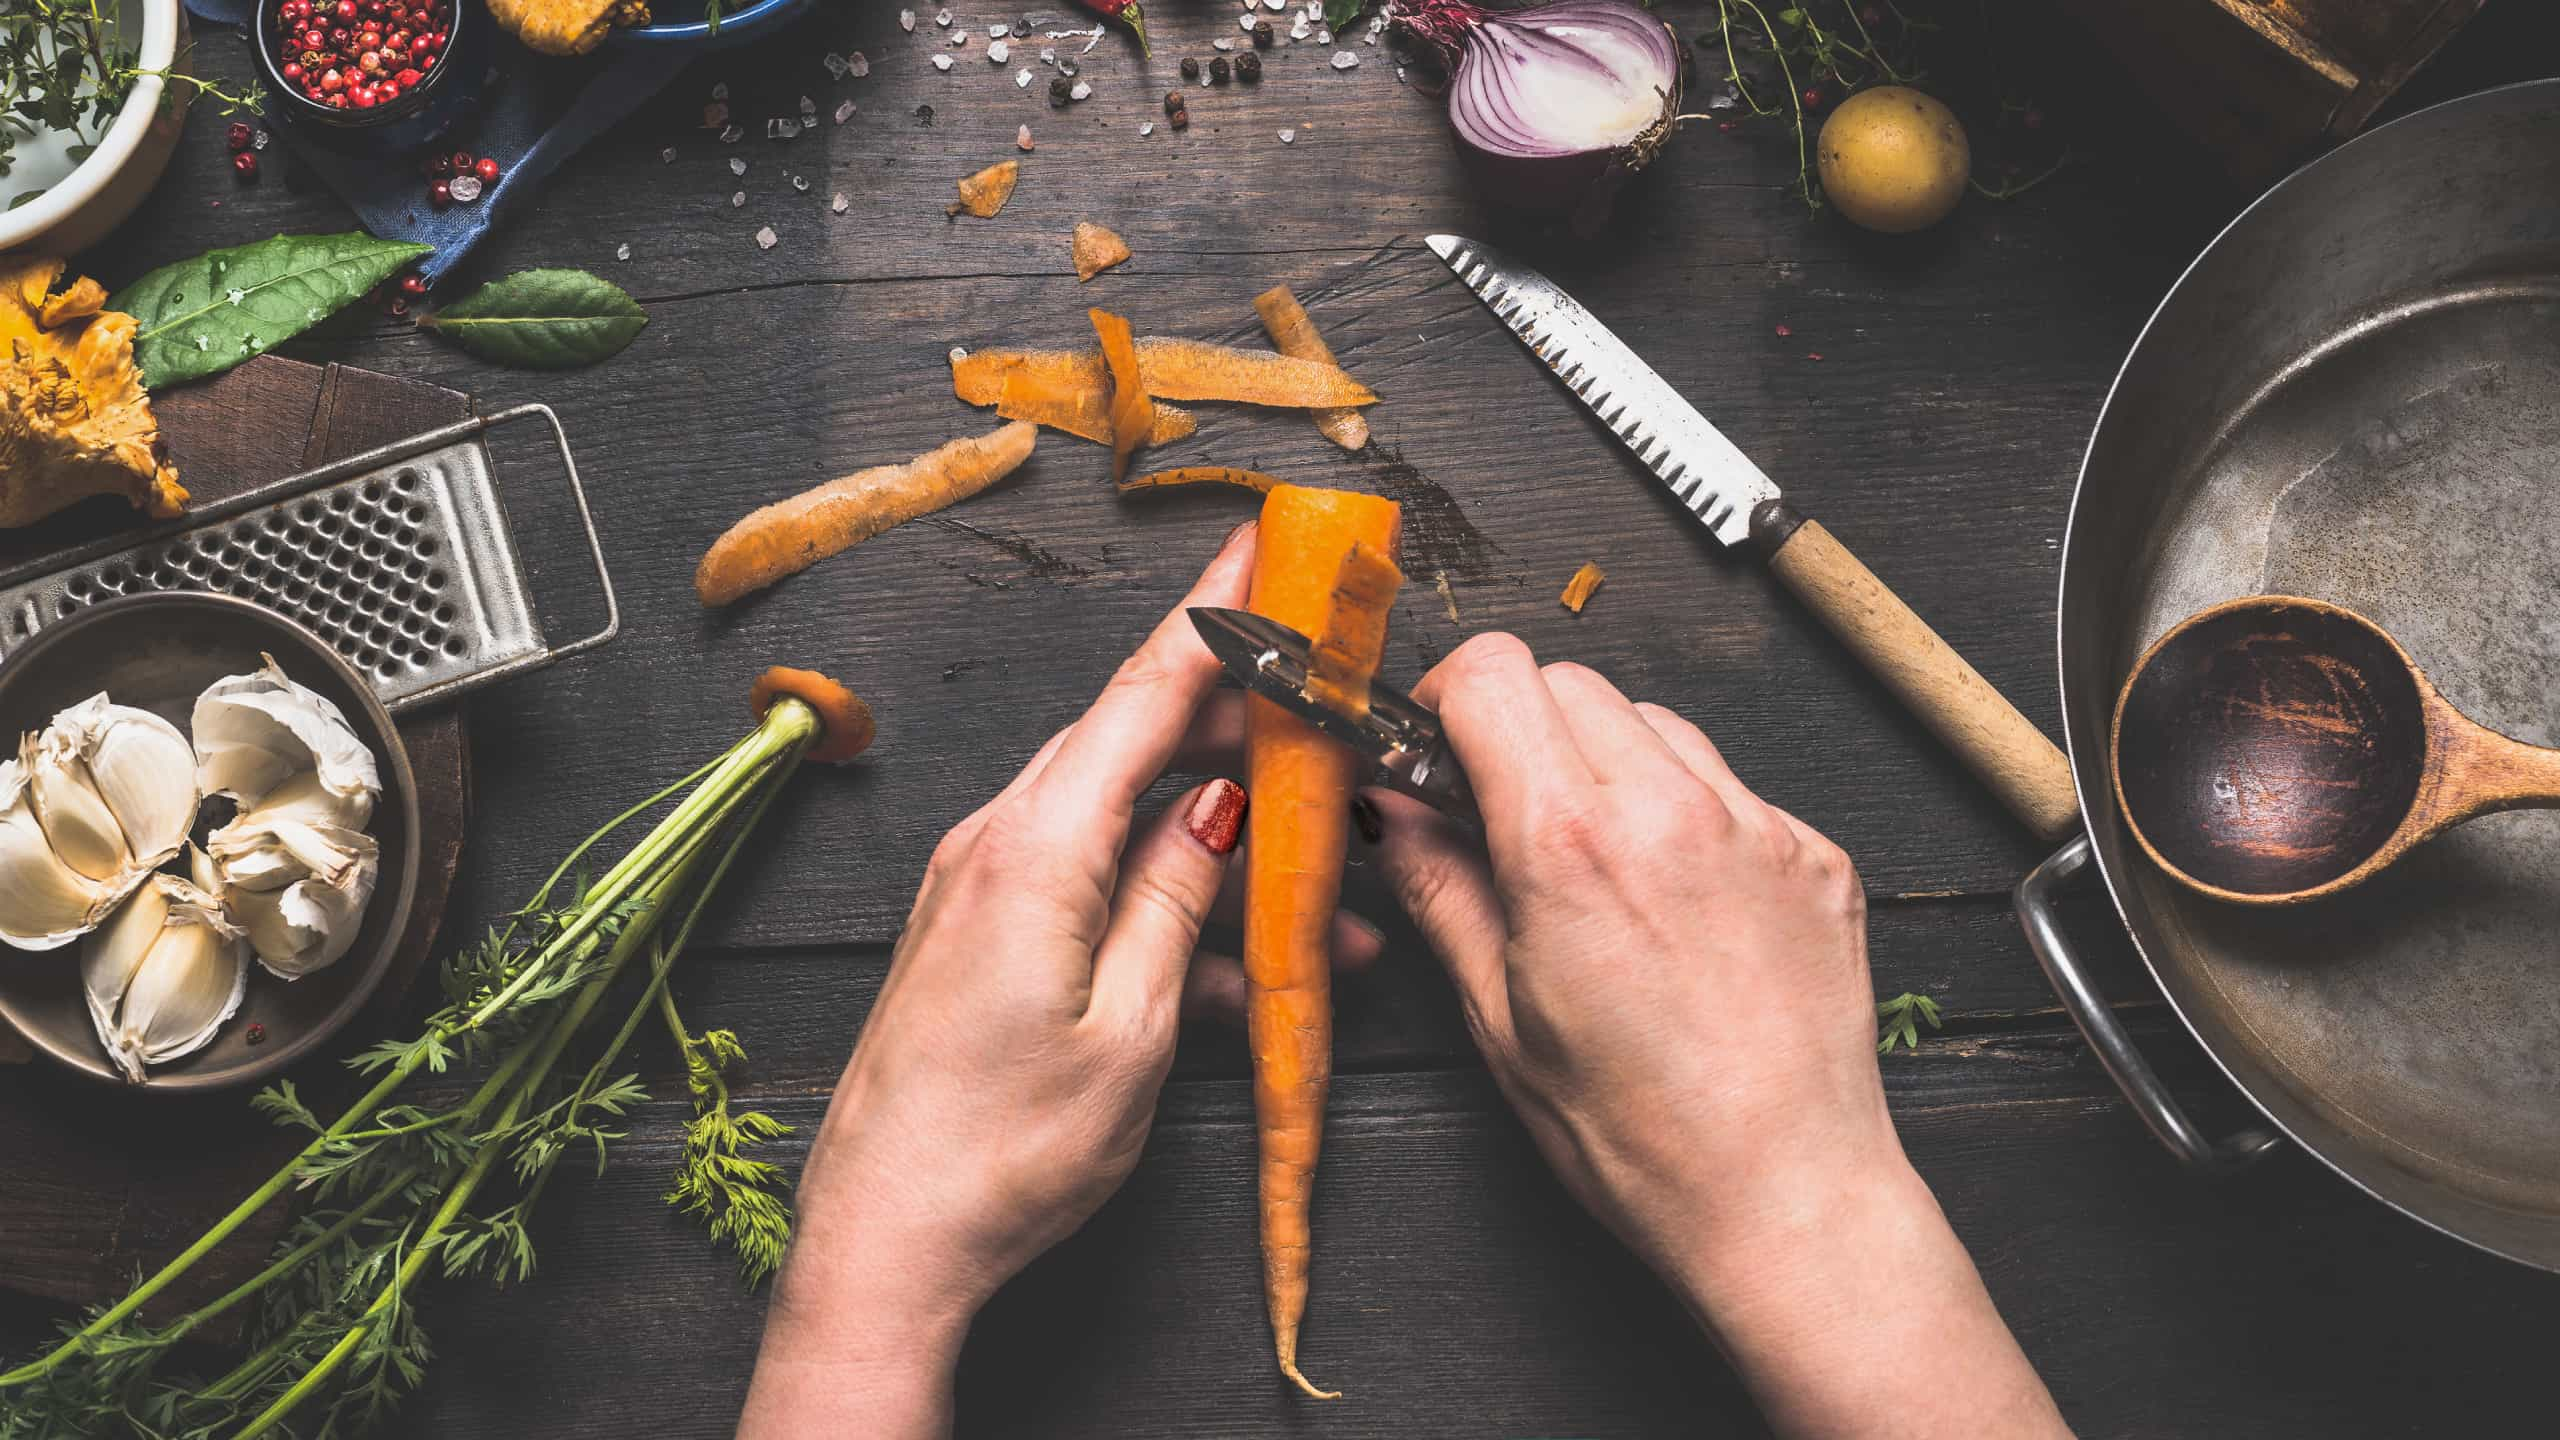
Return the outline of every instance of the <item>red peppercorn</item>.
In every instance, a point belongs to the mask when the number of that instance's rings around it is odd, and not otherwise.
[[[246,1027],[243,1038],[247,1044],[253,1046],[262,1044],[266,1037],[266,1028],[262,1023],[252,1022]]]
[[[405,317],[409,311],[409,302],[405,297],[393,296],[384,307],[388,314],[395,317]]]
[[[332,69],[324,73],[319,82],[320,87],[325,93],[336,94],[346,86],[346,79],[338,70]]]
[[[473,168],[476,175],[484,184],[494,184],[499,178],[502,169],[495,158],[483,157],[478,160]]]
[[[428,179],[442,178],[451,175],[450,157],[440,152],[425,157],[421,163],[421,172]]]
[[[376,93],[368,88],[360,88],[352,93],[352,105],[358,109],[369,109],[378,103]]]
[[[450,184],[443,180],[437,180],[429,186],[430,199],[435,208],[441,210],[451,204]]]
[[[324,29],[314,28],[305,31],[301,38],[303,47],[308,50],[322,50],[328,45],[328,37]]]
[[[458,175],[472,171],[475,164],[475,158],[469,151],[457,151],[450,157],[454,173]]]
[[[331,12],[339,19],[345,21],[354,21],[357,17],[360,10],[355,0],[336,0]]]
[[[233,121],[226,128],[226,144],[231,151],[238,152],[247,150],[253,141],[254,133],[250,125],[241,121]]]
[[[405,90],[412,88],[419,84],[424,77],[416,68],[403,68],[394,77],[397,83]]]
[[[281,66],[281,73],[288,82],[299,82],[303,77],[303,67],[297,62],[288,61]]]
[[[423,296],[427,291],[428,287],[422,275],[412,271],[402,276],[399,282],[399,287],[402,292],[411,296]]]
[[[255,152],[244,150],[234,155],[232,161],[236,176],[243,181],[255,180],[259,172],[259,161]]]
[[[1817,109],[1821,108],[1825,100],[1824,92],[1816,87],[1807,87],[1802,93],[1802,101],[1805,108],[1810,109]]]

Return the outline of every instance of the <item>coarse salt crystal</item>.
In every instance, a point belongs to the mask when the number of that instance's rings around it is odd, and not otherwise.
[[[1303,15],[1295,19],[1289,33],[1289,38],[1294,41],[1300,41],[1308,39],[1312,33],[1310,25]]]
[[[1250,33],[1258,22],[1257,17],[1251,11],[1239,16],[1239,28]]]
[[[953,15],[947,8],[938,12],[934,18],[934,22],[937,26],[947,28],[953,24]]]
[[[1034,78],[1033,73],[1027,66],[1018,71],[1015,80],[1018,88],[1028,88]]]
[[[1263,0],[1264,8],[1272,12],[1280,12],[1286,9],[1286,0]]]
[[[962,48],[968,45],[972,38],[972,32],[964,30],[954,30],[948,43],[955,48]]]
[[[952,58],[946,54],[937,54],[932,57],[932,64],[937,70],[947,72],[953,68]]]
[[[1043,64],[1056,64],[1058,55],[1053,47],[1043,47],[1040,52],[1039,57]]]
[[[794,174],[791,178],[791,183],[795,191],[806,193],[811,188],[810,183],[806,176]]]
[[[615,258],[619,261],[627,262],[631,257],[632,252],[629,244],[625,242],[618,245],[615,252]]]
[[[1155,128],[1153,121],[1144,121],[1139,124],[1137,133],[1142,137],[1150,136]]]
[[[849,208],[849,198],[842,192],[835,192],[830,203],[832,212],[840,215],[847,212]]]
[[[1018,129],[1016,140],[1017,147],[1022,151],[1031,152],[1036,148],[1031,130],[1027,124],[1022,124]]]
[[[482,195],[483,183],[475,176],[458,174],[449,181],[449,196],[456,202],[469,203],[477,200]]]
[[[994,23],[987,28],[990,39],[1000,39],[1006,37],[1009,33],[1009,27],[1002,23]]]
[[[733,175],[742,176],[746,173],[749,167],[747,161],[738,157],[732,157],[728,163]]]
[[[864,52],[855,51],[847,58],[847,72],[853,78],[865,78],[870,72],[870,64]],[[908,27],[912,29],[911,18]],[[910,17],[912,12],[907,12]]]
[[[746,194],[742,190],[732,194],[731,201],[732,208],[743,208],[746,202]]]
[[[848,121],[856,112],[857,107],[854,101],[848,99],[841,102],[834,112],[834,123],[840,126]]]
[[[846,78],[850,68],[849,63],[841,54],[830,51],[823,58],[823,64],[833,78],[840,80]]]
[[[1229,37],[1220,37],[1212,41],[1213,48],[1222,52],[1234,50],[1235,42]]]
[[[998,40],[990,42],[986,52],[988,60],[993,64],[1002,65],[1010,59],[1010,46],[1004,41]]]
[[[1356,52],[1345,50],[1335,52],[1330,63],[1337,70],[1345,70],[1356,68],[1360,62]]]
[[[801,127],[799,121],[785,117],[776,117],[768,121],[767,137],[772,140],[788,140],[796,137],[800,132]]]
[[[914,30],[916,22],[915,12],[911,9],[902,9],[899,14],[899,23],[903,31],[911,32]]]
[[[676,157],[676,150],[672,147],[665,147],[661,153],[662,163],[672,164]]]
[[[816,104],[811,97],[804,95],[799,98],[798,107],[802,117],[813,117],[816,113]]]
[[[772,227],[768,226],[759,229],[754,238],[759,248],[765,250],[771,250],[778,242],[778,236]]]
[[[1278,138],[1283,145],[1292,144],[1296,136],[1295,128],[1285,128],[1278,131]]]
[[[1328,46],[1333,43],[1333,36],[1329,28],[1321,28],[1317,30],[1315,38],[1318,45]]]
[[[742,139],[745,132],[742,127],[733,123],[725,127],[719,135],[720,142],[733,144]]]
[[[1078,101],[1084,100],[1092,94],[1092,88],[1088,82],[1077,80],[1070,90],[1070,99]]]
[[[710,98],[715,101],[726,101],[729,97],[729,88],[726,82],[714,84],[710,92]]]

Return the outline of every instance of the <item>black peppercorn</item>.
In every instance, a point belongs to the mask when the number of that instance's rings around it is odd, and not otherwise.
[[[1181,114],[1185,108],[1186,102],[1183,93],[1178,91],[1168,91],[1164,98],[1164,109],[1169,116]]]
[[[1230,77],[1230,66],[1226,57],[1220,56],[1212,59],[1208,67],[1210,80],[1214,83],[1225,83]]]
[[[1275,34],[1267,20],[1257,20],[1251,30],[1252,43],[1256,49],[1269,49],[1275,44]]]
[[[1241,81],[1250,83],[1257,82],[1262,78],[1263,68],[1262,60],[1258,55],[1248,52],[1237,57],[1235,64],[1235,75]]]
[[[1177,109],[1170,114],[1168,123],[1173,130],[1180,131],[1186,129],[1190,123],[1187,110]]]
[[[1196,58],[1186,56],[1181,59],[1179,67],[1180,72],[1185,80],[1195,80],[1199,77],[1200,69],[1199,64]]]
[[[1072,87],[1068,80],[1062,77],[1051,79],[1048,92],[1050,102],[1054,108],[1063,108],[1069,104],[1072,98]]]

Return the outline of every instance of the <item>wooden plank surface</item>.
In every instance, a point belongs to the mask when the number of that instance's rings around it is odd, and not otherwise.
[[[861,1024],[930,844],[1079,708],[1242,512],[1228,496],[1115,500],[1097,448],[1049,436],[1021,475],[936,525],[907,526],[723,616],[701,613],[688,586],[702,544],[751,504],[987,423],[950,396],[943,356],[952,344],[1081,342],[1086,304],[1123,309],[1143,330],[1252,340],[1251,294],[1292,284],[1354,372],[1380,388],[1377,455],[1344,457],[1297,417],[1204,406],[1201,438],[1165,453],[1398,493],[1460,616],[1423,590],[1399,610],[1390,670],[1407,678],[1473,630],[1506,627],[1700,719],[1750,782],[1848,846],[1873,898],[1876,987],[1944,995],[1950,1032],[1886,1067],[1903,1132],[2075,1424],[2088,1436],[2355,1435],[2507,1431],[2541,1411],[2537,1362],[2560,1289],[2395,1218],[2298,1155],[2219,1186],[2181,1175],[2126,1112],[2055,1008],[2004,907],[2035,848],[1753,564],[1715,551],[1417,245],[1438,228],[1521,241],[2050,730],[2053,566],[2079,449],[2116,365],[2163,286],[2239,204],[2087,42],[2037,3],[1996,3],[1997,80],[1973,95],[2040,101],[2079,159],[2017,202],[1970,200],[1941,231],[1890,243],[1803,211],[1787,140],[1693,127],[1628,198],[1620,225],[1596,245],[1546,245],[1501,228],[1451,172],[1437,107],[1374,47],[1346,74],[1312,47],[1278,52],[1263,86],[1192,90],[1190,132],[1139,137],[1179,59],[1237,31],[1230,7],[1150,6],[1157,58],[1147,72],[1115,37],[1084,59],[1097,98],[1058,112],[987,65],[983,32],[938,74],[930,15],[907,37],[889,7],[833,7],[788,38],[701,63],[562,174],[455,284],[534,265],[586,265],[628,286],[652,315],[638,344],[601,368],[550,375],[492,370],[380,317],[356,316],[291,349],[561,411],[623,587],[627,631],[613,647],[474,703],[474,760],[487,798],[451,923],[463,928],[516,901],[576,835],[738,733],[746,678],[774,659],[835,670],[876,705],[883,739],[866,763],[799,783],[679,982],[695,1023],[734,1025],[753,1054],[755,1097],[808,1133]],[[1098,1221],[998,1300],[967,1358],[962,1430],[980,1436],[1757,1434],[1732,1377],[1649,1279],[1559,1194],[1473,1063],[1435,965],[1356,872],[1352,900],[1389,921],[1391,955],[1342,991],[1342,1066],[1320,1188],[1310,1363],[1353,1398],[1311,1408],[1270,1385],[1252,1266],[1249,1105],[1231,1032],[1191,1032],[1140,1174]],[[605,1180],[555,1194],[542,1275],[516,1292],[436,1295],[439,1364],[403,1433],[563,1436],[727,1434],[762,1312],[717,1253],[659,1203],[677,1119],[668,1101],[646,1108]],[[206,246],[347,223],[275,150],[262,185],[234,186],[213,123],[197,121],[167,182],[92,266],[112,283]],[[2242,1109],[2169,1019],[2098,899],[2074,919],[2172,1083],[2222,1123]],[[2439,96],[2530,72],[2553,20],[2497,5],[2412,92]],[[1038,137],[1013,204],[993,222],[945,219],[951,180],[1013,150],[1019,124]],[[1088,286],[1073,281],[1065,234],[1089,217],[1125,234],[1136,260]],[[803,94],[860,111],[790,143],[760,137]],[[1611,584],[1579,619],[1553,604],[1565,575],[1596,558]],[[730,148],[696,127],[713,83],[755,136]],[[20,1351],[50,1316],[0,1304],[0,1347]],[[835,83],[819,55],[864,50],[870,77]],[[537,544],[537,583],[575,584],[573,560]],[[237,76],[240,43],[212,34],[199,58]],[[1661,13],[1692,35],[1711,9],[1670,0]],[[644,1058],[660,1095],[681,1091],[656,1051]],[[169,1183],[220,1186],[175,1160]]]

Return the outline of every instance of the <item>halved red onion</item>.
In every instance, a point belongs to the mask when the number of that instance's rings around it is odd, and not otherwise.
[[[1563,0],[1517,11],[1488,11],[1466,0],[1424,0],[1398,22],[1408,33],[1438,48],[1451,67],[1447,98],[1452,126],[1470,168],[1495,200],[1537,214],[1567,212],[1586,227],[1602,220],[1617,183],[1652,160],[1673,126],[1680,90],[1678,45],[1671,28],[1629,0]]]

